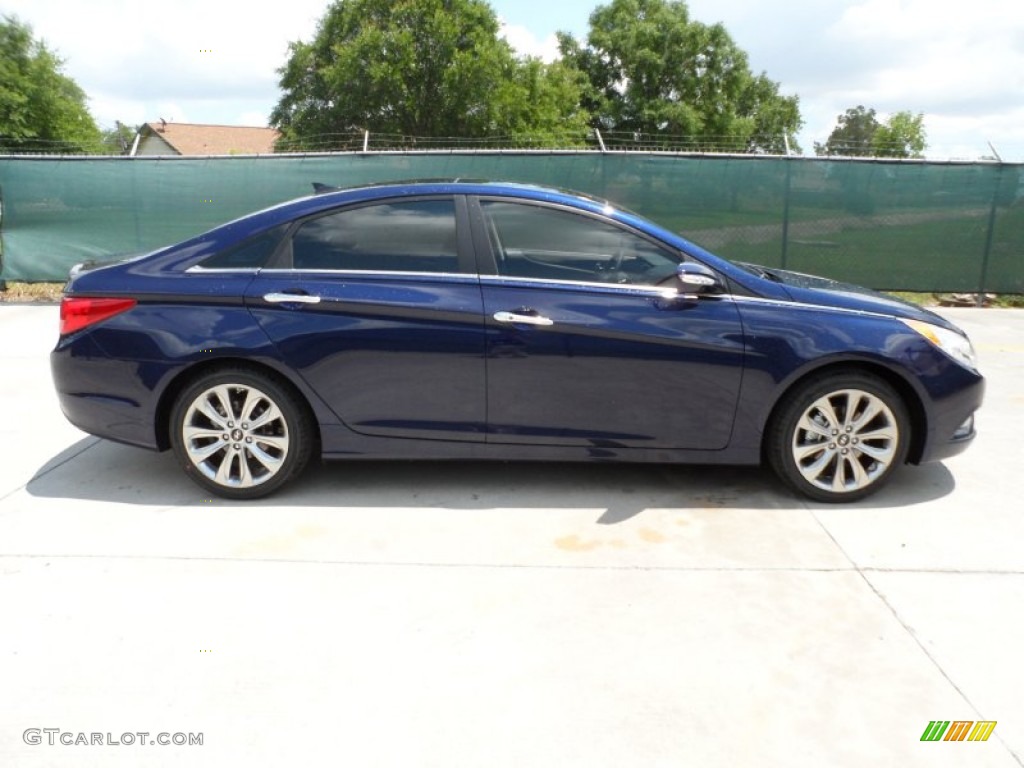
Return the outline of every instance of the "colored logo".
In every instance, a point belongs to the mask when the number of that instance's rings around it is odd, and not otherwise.
[[[920,740],[925,741],[987,741],[996,727],[997,721],[930,721]]]

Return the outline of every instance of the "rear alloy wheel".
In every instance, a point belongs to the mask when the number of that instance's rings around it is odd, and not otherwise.
[[[204,488],[226,498],[251,499],[268,495],[297,475],[307,465],[312,449],[313,427],[306,410],[289,390],[268,376],[244,369],[225,369],[200,378],[182,392],[175,404],[171,419],[171,439],[173,448],[187,475]]]
[[[872,375],[860,373],[830,374],[810,380],[793,392],[782,406],[769,432],[768,458],[777,474],[793,489],[815,500],[829,502],[855,501],[875,492],[906,459],[910,437],[910,423],[906,407],[898,393],[886,382]]]

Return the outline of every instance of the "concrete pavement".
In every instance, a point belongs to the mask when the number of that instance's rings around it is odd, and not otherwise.
[[[1024,311],[950,309],[949,315],[973,336],[989,386],[977,443],[964,455],[939,465],[907,469],[877,496],[850,506],[830,507],[794,499],[764,470],[656,466],[349,463],[316,468],[278,496],[248,504],[208,498],[179,472],[171,458],[90,438],[64,422],[50,384],[47,356],[56,339],[56,307],[0,306],[0,446],[0,766],[268,765],[451,766],[1024,766],[1024,553],[1024,517],[1016,483],[1024,424]],[[998,721],[988,742],[920,742],[932,720]],[[148,744],[160,734],[202,734],[203,745]]]

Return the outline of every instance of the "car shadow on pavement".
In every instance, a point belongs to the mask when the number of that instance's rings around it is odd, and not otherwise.
[[[515,508],[592,508],[600,511],[597,523],[608,525],[624,522],[650,508],[691,509],[804,509],[822,506],[790,494],[768,469],[753,467],[602,463],[336,461],[313,465],[302,477],[271,497],[249,502],[232,501],[210,496],[186,478],[171,453],[155,453],[90,437],[78,441],[45,463],[27,485],[28,494],[39,497],[147,505],[161,507],[208,505],[239,506],[370,508],[384,507],[474,509]],[[901,469],[891,484],[868,499],[848,505],[844,509],[901,507],[941,498],[955,490],[954,477],[942,463]]]

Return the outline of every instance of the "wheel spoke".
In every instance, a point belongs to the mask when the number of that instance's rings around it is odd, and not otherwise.
[[[283,461],[283,457],[275,457],[269,454],[257,445],[248,446],[249,453],[270,472],[275,473]]]
[[[847,464],[852,470],[853,481],[856,488],[862,487],[870,482],[870,478],[856,455],[849,455],[841,458],[842,463]]]
[[[282,452],[286,451],[290,442],[287,437],[257,435],[253,437],[254,444],[264,446],[268,446]]]
[[[240,421],[245,422],[252,422],[252,414],[258,405],[264,401],[263,395],[251,389],[247,389],[244,402],[240,412]]]
[[[839,428],[841,420],[840,420],[831,401],[831,396],[821,398],[812,405],[805,416],[809,417],[817,410],[827,421],[830,428]]]
[[[219,413],[206,395],[204,395],[201,402],[198,405],[198,411],[201,413],[215,425],[222,430],[227,428],[227,419]]]
[[[861,453],[883,464],[888,465],[891,461],[895,453],[895,449],[890,445],[884,447],[880,447],[863,443],[861,443],[855,448]]]
[[[226,443],[220,440],[198,448],[192,447],[187,448],[190,457],[194,463],[199,464],[214,455],[225,447]]]
[[[216,387],[213,391],[214,395],[227,415],[227,420],[231,422],[238,422],[238,415],[233,409],[231,395],[231,387],[224,385]]]
[[[840,457],[836,465],[836,470],[833,476],[832,485],[832,490],[838,492],[846,491],[846,458]]]
[[[826,449],[821,456],[811,464],[799,467],[801,472],[809,481],[817,483],[819,478],[833,461],[836,455],[836,451],[831,449]]]
[[[240,471],[240,485],[243,487],[250,487],[254,484],[254,480],[248,462],[244,453],[238,453],[237,455]]]
[[[209,438],[221,440],[226,430],[218,429],[214,430],[209,428],[186,425],[183,429],[183,434],[187,443],[191,444],[191,442],[197,439],[204,439]]]
[[[856,435],[861,442],[877,440],[885,440],[891,442],[897,441],[898,435],[895,426],[888,424],[868,432],[861,432]]]
[[[828,443],[824,442],[813,442],[794,447],[794,457],[799,463],[823,451],[828,451]]]
[[[868,400],[868,404],[864,411],[856,420],[851,422],[855,432],[856,431],[870,424],[878,414],[883,411],[883,406],[881,402],[873,398]]]
[[[272,402],[268,402],[268,408],[257,420],[250,422],[250,430],[257,430],[269,424],[278,419],[283,419],[282,415],[279,409]]]
[[[818,423],[810,416],[810,411],[800,419],[797,426],[801,430],[827,438],[831,438],[831,432],[829,428]]]
[[[231,473],[233,464],[237,455],[233,452],[228,450],[223,458],[217,470],[214,480],[221,485],[228,486],[237,484],[232,481]]]

